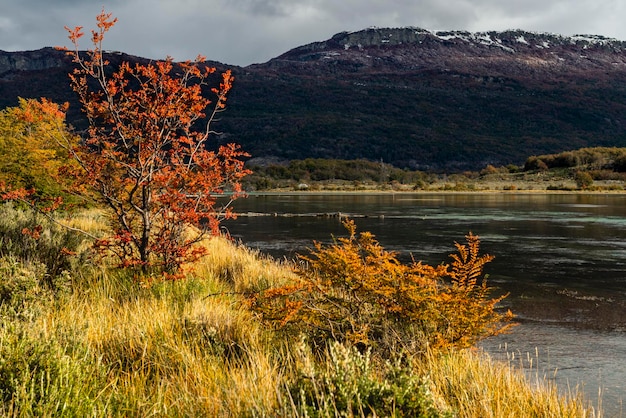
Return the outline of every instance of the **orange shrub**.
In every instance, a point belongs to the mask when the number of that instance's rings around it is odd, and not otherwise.
[[[495,306],[505,297],[489,298],[490,289],[482,278],[483,266],[494,258],[489,255],[479,255],[479,238],[469,233],[466,245],[456,244],[458,254],[453,254],[451,265],[432,266],[419,262],[404,264],[397,260],[395,253],[386,251],[368,231],[357,234],[354,222],[349,220],[344,223],[350,237],[339,239],[327,247],[317,242],[310,256],[301,257],[303,262],[297,270],[299,278],[296,282],[255,295],[250,301],[252,309],[259,313],[267,323],[291,335],[304,333],[315,348],[322,348],[331,340],[352,344],[363,349],[370,348],[384,355],[401,352],[415,353],[427,348],[469,347],[484,337],[503,332],[511,326],[512,313],[499,313]]]

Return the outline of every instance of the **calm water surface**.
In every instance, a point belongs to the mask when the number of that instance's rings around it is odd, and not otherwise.
[[[360,231],[372,231],[385,248],[398,252],[400,258],[408,261],[411,257],[432,264],[449,262],[448,254],[454,251],[454,241],[462,242],[469,231],[481,236],[482,250],[497,257],[485,267],[490,283],[499,292],[511,293],[505,302],[518,316],[520,324],[511,334],[487,340],[483,345],[494,356],[505,359],[516,356],[516,364],[533,367],[528,372],[557,382],[561,388],[580,386],[590,400],[597,402],[599,389],[607,416],[620,416],[626,397],[626,195],[524,194],[280,194],[252,196],[235,202],[235,210],[240,213],[271,216],[244,216],[224,224],[234,237],[249,246],[277,257],[293,257],[298,253],[306,253],[313,241],[331,242],[331,236],[342,236],[345,232],[337,217],[323,215],[340,213],[354,218]]]

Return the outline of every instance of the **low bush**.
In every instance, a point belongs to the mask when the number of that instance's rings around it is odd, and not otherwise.
[[[45,267],[41,264],[35,263],[25,264],[11,257],[2,257],[0,260],[0,318],[27,318],[35,316],[39,313],[41,307],[49,299],[50,291],[43,284],[45,277]]]
[[[586,189],[590,188],[593,184],[594,180],[590,173],[583,171],[577,171],[574,176],[574,178],[576,182],[578,188],[582,189]]]
[[[24,210],[16,209],[11,202],[0,205],[0,256],[11,256],[25,262],[40,263],[45,266],[46,271],[45,278],[46,283],[50,288],[54,287],[55,278],[59,277],[65,271],[69,271],[84,261],[77,258],[76,254],[84,241],[84,236],[59,225],[32,210]]]
[[[341,238],[328,247],[316,242],[312,255],[302,258],[303,263],[298,271],[299,279],[286,285],[267,290],[251,298],[251,306],[268,324],[291,335],[306,334],[309,342],[322,351],[330,340],[357,346],[362,350],[371,349],[385,357],[398,352],[415,353],[430,348],[468,347],[485,337],[503,332],[511,325],[512,313],[498,313],[496,306],[504,297],[489,299],[490,289],[482,278],[482,268],[494,257],[479,254],[479,238],[471,234],[467,236],[467,245],[456,244],[458,254],[452,255],[452,264],[434,267],[418,262],[403,264],[398,261],[395,254],[384,250],[369,231],[357,235],[355,223],[347,220],[344,224],[349,233],[349,238]]]
[[[80,341],[81,336],[76,334],[68,334],[52,324],[50,318],[40,320],[55,310],[54,305],[47,305],[36,314],[26,317],[4,316],[0,328],[0,416],[12,417],[55,416],[111,416],[111,397],[102,393],[107,384],[107,372],[98,359],[92,356],[87,346]]]
[[[420,417],[429,418],[451,416],[438,408],[429,388],[428,381],[411,373],[409,368],[403,367],[398,363],[387,363],[382,366],[372,364],[369,352],[361,353],[354,348],[347,347],[338,343],[333,343],[328,348],[325,362],[313,362],[311,353],[299,353],[302,360],[298,376],[288,384],[288,393],[286,397],[291,403],[285,412],[285,416],[304,416],[314,418],[318,417],[343,416]],[[301,346],[299,351],[306,351],[306,347]]]

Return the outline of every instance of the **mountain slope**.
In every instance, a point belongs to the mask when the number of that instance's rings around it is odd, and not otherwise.
[[[411,168],[456,170],[480,168],[488,164],[522,163],[528,155],[551,153],[588,146],[626,146],[626,43],[595,36],[566,37],[517,31],[480,33],[458,32],[432,32],[417,28],[373,29],[338,34],[328,40],[298,47],[265,63],[233,69],[236,79],[229,106],[218,127],[224,134],[221,140],[236,140],[256,157],[273,157],[288,159],[311,157],[366,158]],[[48,50],[48,60],[0,52],[0,106],[7,106],[18,94],[25,97],[47,96],[55,100],[72,98],[63,75],[72,67],[67,61],[43,69],[57,51]],[[35,65],[9,68],[3,57],[8,54],[15,62],[31,60]],[[140,59],[117,54],[116,59]],[[78,112],[70,116],[80,125]]]

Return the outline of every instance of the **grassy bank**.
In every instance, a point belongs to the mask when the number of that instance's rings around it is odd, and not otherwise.
[[[385,163],[362,160],[310,159],[278,163],[259,159],[250,161],[249,165],[253,172],[245,181],[246,190],[265,191],[307,190],[316,191],[457,191],[465,192],[480,191],[623,191],[626,178],[626,149],[598,147],[547,155],[529,157],[523,167],[512,165],[497,167],[489,165],[478,171],[451,172],[447,173],[401,169]]]
[[[363,192],[389,191],[394,192],[625,192],[625,183],[623,179],[598,179],[583,187],[574,179],[573,174],[560,170],[549,170],[551,171],[510,173],[500,172],[480,175],[464,174],[438,175],[432,174],[417,182],[387,181],[383,182],[371,181],[353,181],[337,179],[331,180],[306,180],[302,181],[286,180],[275,180],[262,183],[260,187],[251,188],[260,191],[289,192],[289,191],[332,192],[336,191]]]
[[[64,266],[64,270],[51,276],[52,257],[40,258],[38,252],[14,254],[6,248],[6,232],[0,262],[0,319],[0,415],[7,416],[314,416],[340,416],[579,417],[599,416],[576,393],[563,398],[549,381],[530,382],[514,365],[492,362],[487,355],[471,349],[431,352],[399,362],[379,360],[364,352],[336,343],[321,353],[314,353],[299,339],[284,339],[267,327],[247,308],[249,294],[289,282],[293,276],[291,267],[218,237],[206,242],[210,254],[197,264],[184,281],[136,280],[131,273],[96,264],[82,242],[73,243],[77,253]],[[68,237],[50,226],[49,245],[69,245]],[[96,214],[73,221],[94,230],[101,226]],[[6,215],[3,224],[14,222]]]

